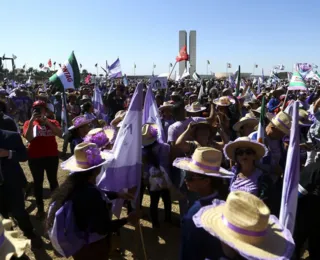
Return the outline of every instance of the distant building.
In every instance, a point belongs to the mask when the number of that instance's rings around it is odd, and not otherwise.
[[[190,64],[189,70],[189,74],[192,75],[193,75],[194,72],[196,72],[196,31],[192,30],[189,34],[189,66]]]
[[[183,46],[185,46],[187,47],[187,33],[184,29],[183,31],[179,31],[179,52],[180,50]],[[179,75],[182,75],[187,66],[187,61],[183,61],[179,62]]]

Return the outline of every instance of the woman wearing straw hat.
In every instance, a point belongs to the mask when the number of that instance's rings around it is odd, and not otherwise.
[[[196,228],[192,220],[193,215],[203,206],[210,205],[215,198],[225,199],[227,192],[227,188],[223,181],[224,178],[232,178],[233,174],[220,167],[223,156],[221,152],[213,148],[207,147],[200,147],[202,148],[197,148],[191,158],[177,158],[173,163],[174,166],[187,172],[185,180],[188,190],[198,193],[201,198],[197,200],[183,217],[181,226],[182,232],[182,238],[180,252],[180,260],[206,259],[205,258],[215,259],[219,256],[218,251],[212,250],[212,245],[209,243],[214,243],[215,240],[210,238],[203,230]]]
[[[18,232],[16,231],[12,231],[12,228],[13,224],[11,220],[7,219],[4,219],[0,214],[0,259],[3,260],[12,260],[16,259],[27,260],[29,259],[25,254],[27,247],[30,246],[30,240],[18,237]]]
[[[290,231],[283,227],[275,216],[270,215],[270,210],[262,201],[252,194],[242,191],[230,192],[226,202],[215,200],[213,204],[202,208],[197,212],[193,218],[195,225],[199,228],[204,230],[213,237],[220,240],[223,253],[223,257],[227,257],[227,259],[239,259],[262,260],[289,260],[294,250],[294,243]],[[212,251],[216,250],[216,244],[212,244]]]
[[[92,119],[87,119],[83,116],[78,116],[73,119],[72,122],[73,125],[68,129],[70,133],[70,137],[69,142],[70,140],[70,147],[71,153],[73,156],[75,146],[83,142],[85,136],[87,135],[91,128],[91,125]]]
[[[135,213],[131,213],[128,218],[116,220],[111,220],[110,214],[108,207],[109,199],[121,198],[124,199],[131,199],[134,197],[127,193],[106,192],[101,190],[95,185],[97,176],[100,172],[102,166],[111,162],[113,158],[101,152],[96,144],[83,142],[75,147],[75,155],[62,163],[62,169],[73,172],[67,178],[61,186],[53,195],[47,221],[47,227],[49,232],[49,236],[53,246],[60,254],[66,257],[73,256],[74,260],[101,259],[108,259],[110,240],[109,234],[116,231],[128,222],[133,222],[136,218]]]
[[[143,180],[141,195],[147,185],[149,192],[151,200],[150,205],[150,212],[153,228],[159,227],[158,212],[158,205],[160,197],[162,198],[164,204],[165,216],[165,222],[171,222],[171,200],[169,188],[171,188],[171,183],[168,176],[169,168],[169,158],[170,148],[168,144],[162,143],[157,142],[158,132],[158,128],[156,124],[145,124],[142,128],[142,143],[143,147],[142,151],[143,159]],[[143,196],[141,196],[141,203]]]
[[[234,126],[233,124],[233,130],[237,132],[239,136],[248,136],[253,132],[255,131],[255,127],[257,126],[259,122],[257,118],[253,117],[250,113],[248,113],[244,116],[246,117],[242,117]]]

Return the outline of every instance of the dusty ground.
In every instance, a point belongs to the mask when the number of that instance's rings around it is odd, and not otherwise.
[[[148,258],[153,260],[178,259],[179,243],[179,228],[171,224],[161,222],[164,218],[162,201],[160,204],[160,219],[161,229],[152,229],[149,217],[149,209],[148,209],[150,201],[148,195],[145,195],[143,200],[142,217],[140,221],[141,225],[141,229]],[[28,250],[27,254],[31,259],[44,260],[52,259],[57,260],[67,259],[63,257],[56,256],[54,251],[50,244],[47,236],[44,231],[43,224],[35,218],[36,210],[34,197],[30,196],[26,202],[27,209],[31,216],[31,220],[36,229],[37,233],[42,236],[44,243],[44,249],[40,250]],[[117,253],[109,259],[133,259],[133,254],[140,256],[139,258],[143,260],[139,233],[135,231],[134,227],[127,225],[121,230],[121,247],[124,252],[123,254]],[[47,179],[45,179],[44,189],[45,204],[47,209],[50,200],[50,192]],[[177,204],[173,204],[173,219],[177,224],[179,220],[179,216],[178,214],[179,208]],[[23,163],[22,166],[26,175],[28,180],[32,182],[32,177],[27,163]],[[68,173],[60,169],[59,168],[58,177],[59,183],[62,183],[66,177]],[[58,140],[60,148],[62,145],[62,141]],[[123,216],[126,216],[126,212],[124,209]]]
[[[152,229],[149,217],[149,206],[150,200],[148,195],[144,195],[142,213],[142,218],[140,221],[142,233],[148,259],[157,260],[169,260],[178,259],[179,251],[180,229],[175,225],[161,222],[161,229]],[[33,260],[47,260],[51,259],[58,260],[66,259],[67,258],[57,256],[54,251],[43,228],[43,223],[35,218],[36,210],[34,197],[30,196],[26,202],[27,209],[31,216],[31,220],[36,229],[37,233],[42,236],[42,239],[44,243],[44,248],[40,250],[28,250],[27,255]],[[120,243],[124,253],[116,253],[109,259],[134,259],[133,255],[139,256],[135,259],[144,259],[143,254],[140,233],[135,231],[135,228],[127,224],[121,231],[121,239]],[[44,188],[45,205],[47,209],[50,199],[50,193],[47,179],[45,179]],[[179,208],[177,203],[173,203],[172,207],[174,224],[179,222]],[[26,175],[28,180],[33,181],[27,163],[23,163],[22,166]],[[58,176],[59,183],[62,183],[66,177],[68,173],[59,169]],[[160,203],[160,222],[164,217],[162,200]],[[304,255],[303,259],[308,259],[307,251]],[[60,147],[62,146],[62,142],[59,138],[58,142]],[[124,210],[122,216],[126,217],[126,211]]]

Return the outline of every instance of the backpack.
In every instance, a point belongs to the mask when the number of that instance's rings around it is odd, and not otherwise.
[[[51,241],[52,245],[56,251],[60,254],[65,257],[69,257],[73,255],[80,250],[83,246],[87,244],[88,240],[88,235],[78,229],[75,223],[75,219],[73,214],[72,205],[73,205],[72,201],[67,201],[55,214],[54,222],[52,227],[49,231],[48,234]],[[49,211],[49,213],[52,207],[51,204]]]

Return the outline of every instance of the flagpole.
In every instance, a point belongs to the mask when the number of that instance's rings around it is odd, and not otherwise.
[[[207,76],[208,74],[208,67],[209,65],[207,60],[207,62]]]
[[[253,69],[253,71],[252,76],[253,76],[255,72],[255,68],[256,64],[254,64]]]
[[[288,94],[290,90],[288,88],[286,94],[284,101],[283,106],[282,104],[282,109],[280,110],[284,111],[286,102],[287,100]]]

